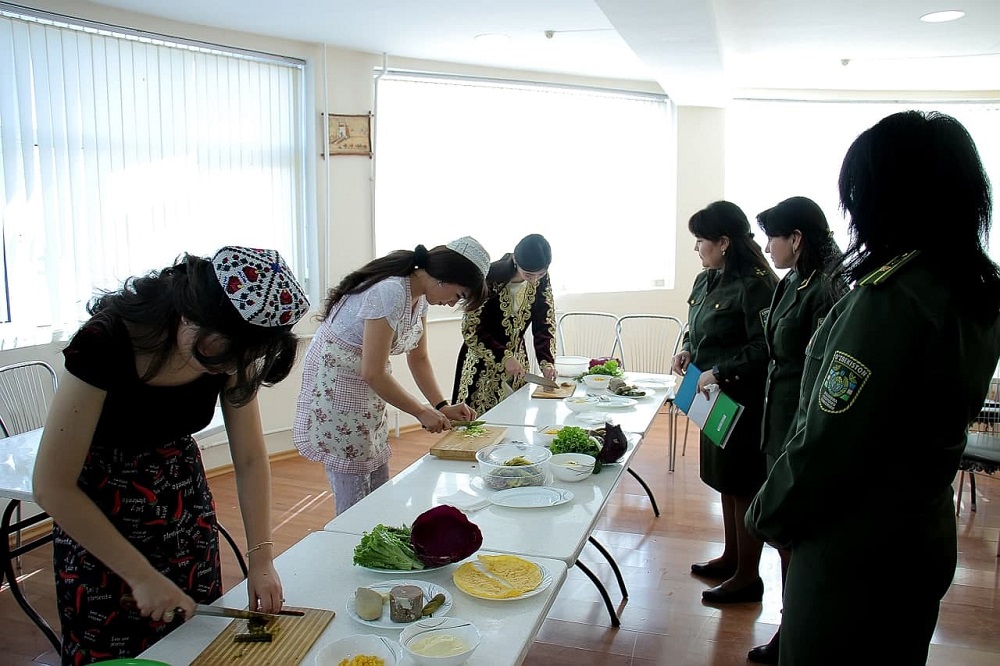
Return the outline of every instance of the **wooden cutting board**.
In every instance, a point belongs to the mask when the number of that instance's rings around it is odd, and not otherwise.
[[[541,386],[537,386],[530,396],[533,398],[541,398],[560,399],[572,396],[574,393],[577,385],[576,382],[562,382],[559,388],[549,388]]]
[[[486,433],[478,437],[465,437],[462,430],[457,429],[450,431],[436,443],[430,447],[429,452],[437,457],[447,459],[475,461],[476,452],[480,449],[493,444],[499,443],[505,435],[507,428],[495,426],[482,426]]]
[[[275,621],[277,628],[271,630],[275,633],[271,643],[236,643],[233,638],[237,632],[246,632],[246,620],[235,620],[192,662],[192,666],[265,666],[279,664],[298,664],[323,632],[335,615],[334,611],[308,608],[290,609],[301,610],[306,614],[301,617],[283,616]]]

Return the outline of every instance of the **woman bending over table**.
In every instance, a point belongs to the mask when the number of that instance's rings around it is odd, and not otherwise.
[[[555,380],[555,326],[554,301],[547,271],[551,260],[551,248],[546,239],[537,233],[523,238],[515,247],[513,254],[507,254],[492,264],[486,278],[489,295],[483,306],[464,315],[462,325],[464,343],[459,353],[452,399],[455,403],[466,402],[479,414],[488,411],[506,397],[504,383],[516,390],[524,384],[523,376],[529,368],[525,342],[525,333],[530,323],[536,356],[543,376]]]
[[[941,114],[910,111],[889,116],[861,134],[848,150],[839,175],[840,204],[849,215],[851,241],[836,273],[857,285],[834,306],[806,348],[800,399],[793,432],[746,515],[746,524],[756,535],[792,549],[784,591],[779,661],[782,665],[851,663],[925,665],[941,602],[956,571],[957,543],[953,482],[966,444],[968,426],[981,410],[1000,352],[1000,274],[985,250],[991,215],[990,185],[971,136],[955,119]],[[891,506],[875,506],[870,491],[873,468],[882,466],[907,480],[893,490]],[[928,362],[933,364],[933,385],[941,387],[925,410],[907,398],[928,382]]]
[[[338,515],[388,480],[388,463],[391,453],[388,442],[387,402],[417,418],[423,427],[434,433],[448,429],[452,420],[472,420],[477,413],[466,404],[449,405],[436,381],[427,351],[426,316],[429,304],[477,309],[486,298],[485,277],[490,265],[489,256],[476,239],[467,236],[429,250],[419,244],[414,251],[399,250],[372,261],[345,277],[328,295],[323,318],[306,354],[293,432],[293,442],[304,457],[324,464],[335,499],[335,511]],[[393,378],[389,357],[406,353],[407,365],[427,404],[410,394]]]
[[[848,290],[845,281],[831,279],[826,272],[841,256],[822,209],[809,198],[792,197],[757,215],[757,223],[768,239],[765,249],[777,269],[790,269],[775,290],[765,328],[769,357],[762,433],[762,448],[766,455],[768,472],[783,451],[796,413],[807,344],[834,304]],[[768,643],[751,649],[747,657],[751,662],[778,664],[780,628]],[[788,549],[778,547],[783,583],[791,553]]]
[[[38,503],[55,520],[53,555],[64,664],[79,665],[116,658],[134,657],[193,615],[196,603],[210,603],[223,594],[215,508],[194,434],[208,425],[221,398],[249,548],[248,607],[270,613],[282,609],[282,587],[272,563],[270,473],[256,395],[258,387],[282,381],[295,363],[296,339],[290,328],[308,310],[307,298],[278,252],[226,246],[209,260],[189,255],[158,273],[130,279],[121,290],[99,296],[90,307],[91,319],[77,332],[64,352],[66,369],[49,412],[34,469],[33,489]],[[134,608],[121,603],[125,594],[134,598]]]
[[[703,600],[713,603],[761,601],[764,586],[759,574],[759,561],[763,544],[748,533],[741,518],[766,477],[765,457],[760,447],[761,423],[767,367],[767,347],[764,329],[777,279],[751,233],[748,219],[739,207],[728,201],[717,201],[692,216],[687,226],[696,239],[695,247],[706,270],[697,275],[689,301],[689,329],[683,339],[682,349],[673,359],[673,372],[684,375],[691,363],[702,371],[697,387],[707,395],[709,385],[717,385],[745,408],[724,449],[717,446],[703,433],[700,438],[700,476],[705,483],[721,493],[725,540],[724,553],[711,561],[691,565],[692,574],[724,582],[703,592]]]

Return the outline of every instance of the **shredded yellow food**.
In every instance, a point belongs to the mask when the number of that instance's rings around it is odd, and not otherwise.
[[[477,562],[466,562],[453,572],[453,581],[462,590],[474,596],[492,599],[502,599],[520,596],[538,587],[542,579],[541,571],[537,565],[518,557],[505,555],[501,556],[480,555]]]
[[[385,662],[382,658],[370,655],[357,655],[350,659],[342,659],[337,666],[385,666]]]

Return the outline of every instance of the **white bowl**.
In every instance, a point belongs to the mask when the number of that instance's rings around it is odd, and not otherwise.
[[[575,377],[587,371],[589,368],[590,358],[579,356],[556,356],[554,360],[554,366],[559,376],[567,377]]]
[[[608,390],[612,377],[608,375],[584,375],[583,380],[588,389],[597,390]]]
[[[361,655],[375,656],[384,660],[386,666],[396,666],[402,659],[402,649],[397,642],[382,636],[366,634],[352,634],[337,640],[323,647],[316,656],[315,666],[337,666],[342,660]]]
[[[598,398],[590,396],[573,396],[562,399],[567,408],[574,412],[583,412],[595,409],[599,406],[600,402]]]
[[[592,475],[596,462],[595,458],[591,455],[576,453],[562,453],[553,455],[549,462],[549,466],[555,478],[562,481],[571,482],[581,481]]]
[[[566,426],[560,425],[545,425],[537,428],[534,433],[533,440],[536,444],[542,445],[548,447],[561,429]]]
[[[469,621],[454,617],[444,617],[442,618],[425,618],[410,624],[401,632],[400,639],[403,649],[417,666],[457,666],[468,660],[478,647],[481,641],[481,635],[477,628]],[[411,649],[430,636],[451,636],[464,644],[465,650],[458,654],[443,656],[429,656],[415,652]]]

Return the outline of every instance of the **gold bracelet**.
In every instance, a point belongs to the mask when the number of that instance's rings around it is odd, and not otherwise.
[[[259,543],[253,547],[246,551],[245,555],[248,560],[250,555],[254,552],[260,549],[264,546],[273,546],[273,541],[265,541]]]

